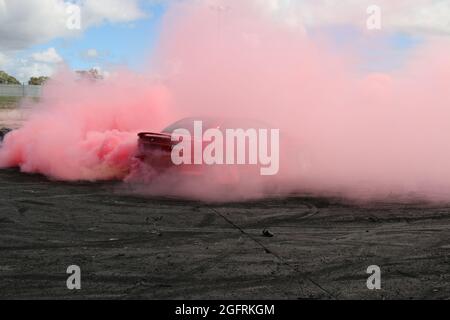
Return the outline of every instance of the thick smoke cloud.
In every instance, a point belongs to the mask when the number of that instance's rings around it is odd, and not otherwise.
[[[323,38],[317,41],[297,29],[276,21],[258,6],[240,1],[229,1],[231,9],[220,14],[199,2],[185,2],[173,4],[166,17],[160,42],[145,79],[124,71],[119,71],[117,76],[96,84],[72,80],[65,74],[46,88],[46,94],[34,116],[20,129],[8,136],[0,152],[1,167],[20,166],[24,172],[38,172],[55,179],[69,180],[130,179],[131,159],[136,147],[136,133],[140,131],[158,131],[167,124],[185,116],[239,117],[262,120],[281,130],[284,141],[281,152],[282,170],[275,180],[266,181],[259,176],[226,193],[211,179],[198,183],[179,179],[175,176],[163,176],[138,189],[154,194],[170,193],[209,200],[232,200],[264,196],[267,190],[276,193],[303,192],[359,198],[376,198],[390,196],[410,196],[450,200],[450,95],[447,87],[450,82],[450,46],[443,41],[428,43],[415,50],[401,68],[388,73],[363,73],[364,58],[354,52],[338,51]]]

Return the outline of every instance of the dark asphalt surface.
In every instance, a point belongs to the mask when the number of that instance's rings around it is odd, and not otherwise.
[[[450,205],[404,204],[349,204],[338,200],[299,197],[230,204],[210,204],[177,200],[144,197],[128,194],[121,183],[63,183],[49,181],[42,177],[22,174],[15,170],[0,170],[0,299],[90,299],[94,298],[113,299],[347,299],[355,298],[370,299],[450,299]],[[82,291],[69,291],[66,286],[66,268],[71,265],[80,265],[82,273]],[[369,291],[366,286],[366,268],[376,264],[382,268],[382,291]],[[263,229],[269,230],[275,237],[263,237]]]

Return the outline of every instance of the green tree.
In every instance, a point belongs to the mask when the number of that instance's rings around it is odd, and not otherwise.
[[[39,77],[31,77],[29,81],[28,82],[29,85],[42,85],[49,80],[49,77],[43,76]]]
[[[20,85],[21,83],[15,78],[11,76],[5,72],[4,71],[0,71],[0,84],[11,84]]]

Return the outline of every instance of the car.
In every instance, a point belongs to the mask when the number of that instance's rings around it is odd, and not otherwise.
[[[202,134],[212,129],[222,132],[225,138],[228,130],[240,130],[244,132],[252,128],[257,132],[262,129],[271,130],[268,125],[259,121],[243,119],[200,118],[186,118],[173,123],[159,133],[149,132],[142,132],[138,134],[138,148],[134,157],[131,171],[134,178],[151,180],[155,177],[168,172],[191,177],[201,177],[207,175],[216,179],[221,183],[230,184],[238,183],[248,174],[259,175],[258,171],[261,167],[260,163],[230,163],[225,154],[220,165],[208,165],[203,162],[203,153],[208,145],[212,143],[211,139],[206,139]],[[173,156],[174,151],[186,160],[181,164],[175,164]],[[182,150],[176,150],[181,141],[188,147]],[[247,147],[245,158],[250,160],[249,152]],[[191,148],[190,155],[182,154]],[[196,126],[201,123],[201,134]],[[245,140],[245,147],[249,146],[250,142]],[[198,154],[202,154],[201,159],[195,159]]]
[[[12,131],[11,129],[5,128],[1,128],[0,131],[0,142],[2,142],[8,133]]]

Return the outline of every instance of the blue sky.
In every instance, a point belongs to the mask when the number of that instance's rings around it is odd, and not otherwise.
[[[149,57],[156,44],[160,31],[162,18],[166,10],[166,2],[150,0],[78,0],[82,9],[81,16],[82,26],[81,30],[71,30],[65,25],[68,19],[67,6],[74,2],[55,0],[10,0],[3,15],[0,1],[0,70],[4,70],[17,78],[22,82],[27,82],[31,76],[51,76],[58,68],[62,62],[74,70],[87,70],[93,68],[108,70],[115,66],[125,66],[134,70],[140,70],[142,65],[148,62]],[[8,24],[13,27],[4,28]]]
[[[107,23],[87,29],[84,33],[79,36],[74,38],[56,39],[42,45],[33,46],[22,53],[26,56],[34,52],[44,51],[49,48],[55,48],[69,66],[75,70],[83,70],[95,67],[108,67],[112,65],[124,65],[136,70],[144,63],[154,48],[158,37],[162,18],[165,11],[165,6],[160,4],[151,6],[147,5],[144,9],[148,15],[148,17],[135,21],[127,23]],[[94,49],[98,52],[99,56],[95,58],[90,58],[86,56],[86,51]]]

